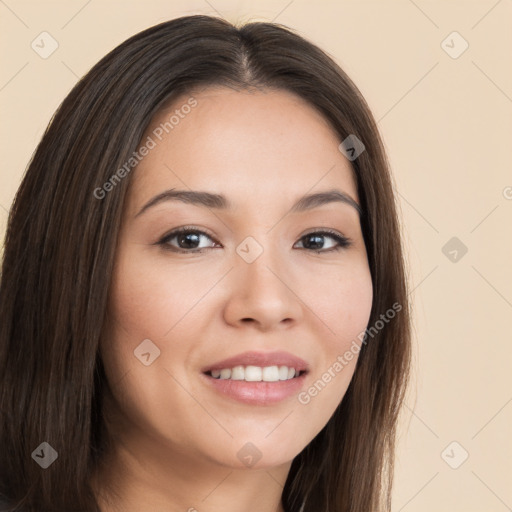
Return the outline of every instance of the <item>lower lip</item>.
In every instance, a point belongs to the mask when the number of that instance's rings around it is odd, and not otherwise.
[[[233,399],[243,403],[254,405],[268,405],[277,403],[299,393],[304,384],[307,373],[303,373],[301,376],[284,381],[268,382],[263,381],[255,382],[248,382],[244,380],[217,379],[205,374],[201,374],[215,390]]]

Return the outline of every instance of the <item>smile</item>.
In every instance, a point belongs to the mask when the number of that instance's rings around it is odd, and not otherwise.
[[[227,380],[235,380],[240,381],[244,380],[248,382],[258,382],[262,381],[267,382],[276,382],[289,380],[300,376],[302,372],[292,367],[284,366],[270,366],[262,367],[250,365],[246,366],[239,365],[232,368],[227,368],[219,370],[213,370],[207,373],[216,379]]]

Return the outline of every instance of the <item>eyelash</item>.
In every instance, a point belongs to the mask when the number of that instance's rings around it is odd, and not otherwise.
[[[178,228],[165,235],[156,245],[161,245],[166,250],[179,253],[201,253],[213,247],[208,248],[194,249],[186,249],[176,248],[169,245],[169,241],[181,234],[187,234],[192,233],[206,236],[216,243],[218,243],[213,237],[204,231],[191,226],[187,226]],[[312,231],[302,236],[299,240],[307,237],[313,235],[327,236],[332,238],[339,244],[336,246],[327,250],[303,249],[305,250],[316,253],[316,254],[327,253],[347,248],[352,245],[353,241],[349,238],[329,229],[322,229],[318,231]]]

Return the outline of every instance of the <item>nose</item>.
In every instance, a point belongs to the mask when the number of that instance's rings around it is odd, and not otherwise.
[[[300,290],[296,289],[298,284],[284,262],[278,262],[276,257],[271,257],[270,249],[265,249],[261,255],[252,263],[248,263],[237,256],[234,271],[230,273],[230,291],[224,312],[225,321],[232,325],[242,326],[246,324],[250,325],[262,332],[277,329],[289,328],[301,320],[303,312],[303,303],[299,297]]]

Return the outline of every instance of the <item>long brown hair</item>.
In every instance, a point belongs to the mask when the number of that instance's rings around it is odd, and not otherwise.
[[[259,22],[237,27],[219,18],[197,15],[170,20],[138,33],[110,52],[77,83],[54,115],[29,164],[11,210],[6,235],[0,289],[0,444],[4,453],[0,467],[0,496],[27,510],[75,510],[100,511],[89,483],[106,447],[101,411],[106,379],[98,349],[107,310],[107,301],[123,207],[130,176],[116,183],[115,190],[99,198],[94,193],[132,156],[154,115],[173,98],[207,85],[222,85],[241,90],[256,87],[292,91],[318,109],[342,141],[352,134],[362,141],[366,149],[352,163],[362,210],[361,224],[373,285],[373,302],[369,325],[373,327],[393,304],[401,305],[399,313],[362,345],[355,372],[345,396],[325,427],[294,459],[281,497],[286,512],[297,512],[305,500],[304,512],[364,512],[389,510],[396,423],[408,379],[410,359],[410,323],[406,276],[398,216],[388,163],[374,118],[357,87],[333,60],[313,44],[283,25]],[[58,452],[58,462],[42,470],[30,454],[45,441]]]

